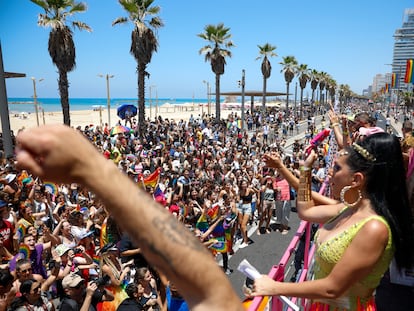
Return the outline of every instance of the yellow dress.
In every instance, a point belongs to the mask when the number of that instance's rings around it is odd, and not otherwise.
[[[371,273],[352,286],[341,298],[329,300],[328,299],[312,301],[309,311],[346,311],[350,310],[354,311],[367,310],[371,311],[376,310],[375,302],[373,296],[368,297],[363,293],[371,293],[378,285],[383,275],[388,268],[394,254],[394,246],[392,242],[392,235],[391,230],[386,220],[380,216],[372,216],[364,219],[348,228],[342,232],[322,243],[318,244],[318,231],[315,236],[315,241],[317,249],[315,255],[315,279],[322,279],[328,275],[339,261],[347,248],[360,229],[369,221],[374,219],[382,222],[387,226],[389,234],[388,242],[383,254],[372,270]],[[340,214],[348,209],[346,208]]]

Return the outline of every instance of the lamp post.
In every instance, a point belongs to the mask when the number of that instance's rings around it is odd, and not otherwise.
[[[149,88],[150,105],[149,110],[149,117],[150,121],[152,117],[152,102],[153,104],[152,95],[152,88],[156,88],[156,85],[150,85]]]
[[[36,116],[37,126],[39,126],[39,112],[37,100],[36,83],[36,79],[35,77],[31,77],[31,78],[33,82],[33,89],[34,91],[33,96],[35,112]],[[37,81],[39,82],[45,80],[42,78]]]
[[[243,68],[242,72],[241,87],[241,132],[243,133],[244,128],[245,114],[245,76],[245,71]]]
[[[205,83],[207,88],[207,114],[209,115],[211,114],[210,107],[210,92],[211,94],[210,87],[210,83],[208,81],[204,80],[203,79],[203,83]]]
[[[111,107],[110,100],[110,90],[109,79],[114,77],[114,75],[105,74],[107,75],[98,74],[99,77],[104,77],[106,78],[106,82],[107,100],[108,118],[108,126],[110,129],[111,125],[110,108]]]

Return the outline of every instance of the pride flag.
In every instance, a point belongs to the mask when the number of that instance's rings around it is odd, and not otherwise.
[[[215,203],[217,204],[214,204],[208,209],[207,214],[211,219],[211,220],[215,220],[219,215],[220,208],[219,204]]]
[[[388,82],[385,86],[385,93],[389,93],[389,85]]]
[[[144,177],[143,182],[144,186],[149,186],[153,188],[157,185],[161,171],[161,168],[157,168],[154,172],[145,178]]]
[[[408,59],[406,65],[406,69],[404,82],[407,83],[413,83],[413,59]]]
[[[391,83],[391,87],[394,88],[397,86],[397,81],[396,83],[398,75],[395,73],[392,74]]]

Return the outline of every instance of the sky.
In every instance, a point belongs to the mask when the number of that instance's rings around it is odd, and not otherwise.
[[[207,81],[211,84],[213,94],[215,77],[210,65],[198,51],[208,43],[196,35],[204,32],[205,25],[222,23],[229,28],[235,47],[231,49],[232,57],[226,59],[225,73],[221,77],[221,92],[240,91],[238,84],[244,68],[246,76],[246,90],[262,91],[263,81],[260,65],[258,45],[270,44],[276,46],[277,57],[270,58],[272,72],[267,84],[267,91],[286,92],[286,84],[279,64],[285,56],[294,56],[300,64],[306,64],[309,68],[328,73],[339,84],[348,84],[353,92],[359,94],[371,84],[375,75],[390,72],[392,60],[395,30],[401,27],[404,10],[414,6],[410,0],[387,1],[383,0],[349,0],[345,1],[319,0],[314,1],[304,0],[289,1],[267,0],[211,0],[207,1],[187,0],[155,0],[154,4],[162,7],[159,15],[165,25],[157,31],[159,47],[147,69],[151,76],[146,82],[146,97],[156,98],[207,98]],[[136,61],[129,52],[133,27],[132,23],[112,26],[112,21],[119,17],[127,15],[117,0],[85,0],[88,10],[70,18],[88,24],[94,32],[74,30],[74,39],[76,50],[76,69],[68,74],[70,98],[106,98],[106,81],[97,74],[114,75],[110,80],[110,93],[112,98],[137,98],[137,84]],[[47,50],[50,29],[37,26],[37,16],[43,10],[29,0],[0,1],[0,37],[5,71],[25,73],[27,78],[12,78],[5,80],[8,98],[33,96],[33,85],[31,77],[44,80],[36,83],[38,98],[59,98],[57,69],[53,64]],[[294,93],[295,78],[290,87],[290,93]],[[311,95],[307,88],[304,95]]]

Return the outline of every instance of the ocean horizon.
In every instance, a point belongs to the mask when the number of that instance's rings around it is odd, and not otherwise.
[[[69,101],[71,111],[90,110],[101,107],[106,110],[107,106],[107,98],[70,98]],[[192,104],[196,105],[209,103],[207,99],[185,98],[146,98],[146,107],[149,108],[150,106],[155,107],[156,105],[160,106],[168,103],[174,105]],[[31,113],[35,112],[34,102],[33,98],[8,98],[8,103],[9,113],[20,113],[24,112]],[[46,112],[61,112],[62,110],[60,102],[60,98],[37,98],[38,107]],[[128,103],[137,105],[139,99],[129,98],[111,98],[110,103],[111,109],[115,109],[120,105]]]

